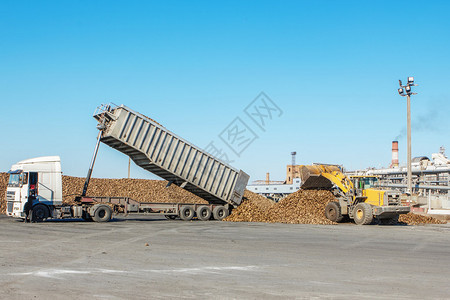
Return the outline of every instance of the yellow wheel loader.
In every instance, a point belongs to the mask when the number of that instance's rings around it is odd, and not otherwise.
[[[381,190],[373,188],[377,179],[375,176],[355,176],[349,177],[344,174],[339,167],[331,165],[309,165],[300,167],[300,174],[302,181],[301,189],[330,190],[338,200],[328,203],[325,209],[325,216],[330,220],[336,222],[341,222],[345,219],[352,219],[357,225],[364,225],[371,224],[376,218],[382,224],[396,224],[400,214],[408,213],[411,209],[407,206],[401,206],[400,192]]]

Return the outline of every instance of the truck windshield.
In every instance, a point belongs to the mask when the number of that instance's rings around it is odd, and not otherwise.
[[[9,186],[16,187],[20,186],[20,175],[22,174],[10,174],[8,185]]]

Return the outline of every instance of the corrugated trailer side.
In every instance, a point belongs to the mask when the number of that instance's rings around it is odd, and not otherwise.
[[[235,207],[241,203],[244,191],[250,177],[245,172],[234,168],[208,153],[176,135],[153,120],[124,106],[114,107],[107,105],[102,108],[93,115],[99,122],[99,128],[102,132],[101,141],[106,144],[129,156],[136,164],[160,177],[193,193],[213,204],[229,204]]]

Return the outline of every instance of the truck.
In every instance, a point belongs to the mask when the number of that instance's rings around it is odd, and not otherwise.
[[[401,200],[400,193],[396,191],[382,190],[375,188],[376,177],[356,176],[349,177],[343,173],[341,167],[330,165],[305,165],[300,168],[300,175],[303,182],[301,188],[305,190],[311,189],[322,190],[327,190],[333,193],[337,200],[328,203],[325,208],[325,215],[329,220],[340,223],[346,219],[352,219],[357,225],[367,225],[372,223],[376,218],[382,224],[396,224],[400,214],[405,214],[410,212],[410,207],[402,205]]]
[[[64,204],[62,200],[62,177],[60,156],[49,156],[23,160],[13,165],[9,171],[10,175],[6,193],[7,203],[7,216],[25,219],[30,211],[29,217],[34,221],[42,221],[48,219],[81,218],[98,222],[108,222],[114,213],[135,214],[161,214],[169,219],[180,218],[187,221],[195,218],[206,221],[211,219],[222,220],[241,203],[249,177],[246,173],[233,167],[173,133],[152,119],[123,105],[108,104],[99,106],[93,116],[98,122],[97,128],[99,131],[93,155],[82,191],[75,199],[75,204]],[[86,196],[86,195],[100,143],[103,143],[127,155],[140,167],[168,181],[168,185],[174,184],[206,200],[208,204],[159,203],[150,201],[143,203],[127,197]]]

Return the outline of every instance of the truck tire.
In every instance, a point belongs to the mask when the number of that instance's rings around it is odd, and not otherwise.
[[[222,220],[228,216],[229,215],[229,211],[223,206],[218,206],[213,209],[213,216],[215,220]]]
[[[48,218],[50,214],[49,215],[49,211],[46,205],[42,204],[36,204],[32,209],[32,221],[35,222],[41,222]]]
[[[373,220],[373,216],[372,209],[371,205],[365,202],[357,204],[353,211],[353,216],[354,222],[358,225],[366,225],[371,224]]]
[[[328,203],[325,209],[325,215],[328,220],[335,222],[340,222],[344,219],[343,215],[342,217],[341,208],[338,202],[332,202]]]
[[[181,219],[185,221],[189,221],[193,218],[195,213],[193,208],[190,206],[182,206],[179,213]]]
[[[394,225],[398,224],[399,216],[400,215],[396,215],[396,216],[389,218],[380,219],[380,224],[383,225]]]
[[[95,209],[93,217],[91,218],[96,222],[107,222],[111,219],[112,213],[112,211],[110,207],[106,205],[100,205]]]
[[[211,209],[207,206],[199,206],[196,213],[198,219],[204,221],[208,221],[211,217],[212,213]]]

